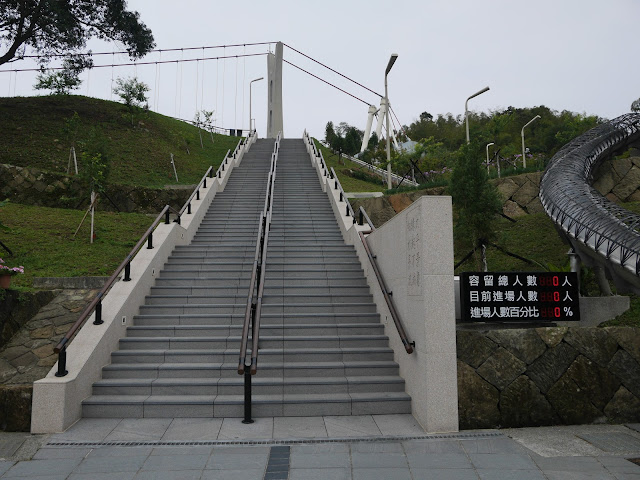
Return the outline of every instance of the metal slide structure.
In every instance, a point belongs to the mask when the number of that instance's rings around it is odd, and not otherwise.
[[[630,291],[640,294],[640,215],[631,212],[608,200],[592,187],[594,173],[601,162],[634,146],[640,147],[640,113],[623,115],[599,126],[576,138],[556,153],[549,163],[541,180],[539,197],[545,210],[587,266],[604,267],[620,293]]]

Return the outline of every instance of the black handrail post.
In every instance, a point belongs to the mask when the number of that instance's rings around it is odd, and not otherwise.
[[[96,305],[95,308],[95,318],[93,324],[95,325],[99,325],[104,323],[102,319],[102,305],[100,300]]]
[[[361,208],[359,211],[359,219],[358,224],[362,226],[363,224],[364,219],[363,218],[363,214]]]
[[[165,214],[165,224],[169,224],[170,222],[170,212],[167,208],[167,210]]]
[[[252,402],[251,393],[252,395],[251,378],[250,369],[245,367],[244,380],[244,418],[242,421],[243,424],[251,424],[255,421],[251,418]]]
[[[203,180],[203,188],[207,188],[207,186],[206,175]]]
[[[191,203],[189,203],[187,209],[187,214],[191,214],[192,213],[191,210]]]
[[[124,276],[123,281],[127,282],[131,280],[130,273],[130,261],[125,267],[125,272]]]
[[[65,376],[69,373],[66,369],[66,347],[64,347],[60,350],[59,354],[58,363],[58,368],[56,373],[55,374],[56,377],[61,377]]]
[[[148,237],[147,242],[147,249],[153,249],[153,233],[151,232]]]
[[[200,200],[200,195],[199,188],[196,192],[196,200]],[[189,213],[191,213],[190,211]]]

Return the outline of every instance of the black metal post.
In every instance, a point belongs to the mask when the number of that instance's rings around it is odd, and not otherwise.
[[[148,237],[147,248],[148,249],[153,249],[153,232],[151,232]]]
[[[189,203],[187,209],[187,214],[191,214],[192,213],[191,210],[191,203]]]
[[[209,171],[209,178],[213,178],[214,174],[213,167],[212,165]]]
[[[123,281],[127,282],[131,280],[130,273],[130,263],[129,261],[125,267],[125,274],[123,280]]]
[[[364,221],[363,216],[362,210],[359,210],[359,219],[358,224],[362,226]]]
[[[169,224],[170,222],[170,213],[168,209],[167,210],[165,216],[165,224]]]
[[[219,169],[218,172],[218,178],[221,178],[221,173]]]
[[[345,208],[346,208],[346,215],[347,217],[350,216],[349,205],[347,204]]]
[[[66,347],[63,347],[60,351],[59,353],[58,366],[57,372],[55,374],[56,377],[61,377],[65,376],[69,373],[66,369]]]
[[[95,325],[99,325],[103,323],[104,323],[102,319],[102,305],[100,300],[96,305],[95,310],[95,318],[93,324]]]
[[[244,418],[242,422],[244,424],[251,424],[255,422],[251,417],[252,404],[251,393],[251,379],[250,368],[245,366],[244,383]]]
[[[339,201],[342,202],[343,200],[343,196],[342,192],[340,192]]]
[[[196,200],[200,200],[200,195],[199,188],[196,192]]]
[[[203,188],[207,188],[206,175],[203,180]]]

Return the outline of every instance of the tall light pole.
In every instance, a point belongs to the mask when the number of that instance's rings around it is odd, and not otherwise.
[[[469,128],[468,115],[468,101],[473,98],[491,89],[488,86],[468,97],[466,101],[465,102],[465,111],[466,133],[466,143],[469,144],[470,142]]]
[[[536,115],[536,116],[523,126],[521,132],[522,148],[523,168],[526,168],[525,143],[524,134],[524,129],[533,122],[538,119],[541,118],[540,115]]]
[[[387,168],[387,179],[388,189],[392,189],[391,172],[390,145],[389,124],[389,110],[390,106],[389,103],[388,90],[387,77],[390,71],[398,57],[398,54],[392,53],[385,71],[385,81],[384,79],[385,87],[386,113],[386,140]]]
[[[486,144],[486,153],[487,163],[486,161],[487,167],[487,173],[489,173],[489,146],[494,145],[494,142],[493,142]]]
[[[249,107],[250,105],[249,114],[249,130],[250,134],[253,131],[252,126],[252,109],[251,111],[252,104],[251,100],[252,96],[251,94],[252,90],[251,88],[253,83],[264,79],[264,77],[261,77],[250,81],[250,98]]]

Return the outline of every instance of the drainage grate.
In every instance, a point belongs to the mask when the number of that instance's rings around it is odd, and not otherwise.
[[[290,460],[290,446],[275,446],[270,448],[270,453],[265,475],[264,476],[263,480],[287,480],[289,476]]]
[[[604,433],[602,434],[587,434],[579,435],[579,437],[605,452],[616,453],[621,453],[640,452],[640,439],[628,434],[622,433]]]
[[[459,440],[481,438],[504,437],[503,433],[493,432],[473,432],[469,433],[462,433],[404,436],[349,437],[342,438],[284,439],[252,440],[231,440],[209,441],[122,441],[100,442],[65,441],[49,441],[46,446],[100,447],[115,446],[126,447],[149,446],[214,446],[237,445],[280,445],[338,443],[388,442],[393,442],[413,440],[445,439],[452,440]]]

